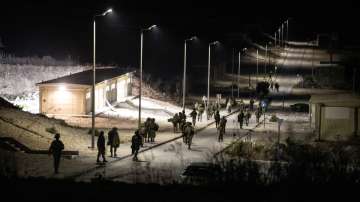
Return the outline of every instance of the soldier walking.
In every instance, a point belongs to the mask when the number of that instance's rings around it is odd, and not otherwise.
[[[220,123],[220,116],[219,111],[216,111],[215,115],[214,116],[215,121],[216,125],[216,128],[218,128]]]
[[[54,165],[54,173],[57,174],[59,173],[59,168],[61,156],[61,153],[64,149],[64,144],[59,140],[60,138],[60,134],[58,133],[56,134],[55,135],[55,140],[53,140],[49,149],[49,155],[51,154],[53,155]]]
[[[254,101],[254,99],[252,97],[250,100],[250,110],[253,111]]]
[[[251,117],[251,114],[250,110],[247,110],[245,117],[245,122],[247,127],[249,125],[249,121]]]
[[[190,114],[190,115],[192,118],[192,125],[195,126],[196,122],[197,113],[195,107]]]
[[[137,156],[141,145],[142,139],[142,138],[139,133],[139,130],[136,130],[134,135],[132,136],[131,147],[132,151],[132,155],[134,155],[133,160],[133,161],[137,161],[138,160]]]
[[[184,144],[185,142],[188,146],[188,149],[191,149],[192,139],[194,135],[194,129],[191,123],[189,122],[188,121],[185,125],[183,134],[184,138]]]
[[[102,157],[103,161],[103,163],[106,163],[107,162],[105,156],[105,142],[104,131],[101,131],[97,141],[98,154],[97,155],[97,163],[100,163],[100,159],[99,161],[100,156]]]
[[[112,130],[108,132],[108,143],[107,143],[110,147],[111,158],[112,157],[117,157],[116,151],[120,144],[120,140],[119,135],[117,131],[117,128],[115,127],[113,128],[112,129]]]
[[[198,112],[198,121],[201,122],[202,120],[202,116],[204,112],[205,109],[203,104],[200,104],[198,110],[199,114]]]
[[[275,86],[275,88],[278,93],[279,91],[279,85],[276,81]]]
[[[242,112],[242,109],[238,115],[238,120],[240,127],[241,130],[243,127],[244,115],[245,117],[243,110]]]
[[[219,129],[219,135],[218,140],[219,142],[223,142],[223,136],[225,133],[226,123],[227,121],[224,115],[221,119]]]
[[[255,113],[256,117],[256,122],[259,123],[259,120],[261,116],[261,112],[260,108],[258,108]]]
[[[155,139],[156,135],[156,131],[158,131],[159,127],[159,126],[156,122],[155,124],[155,120],[156,119],[152,118],[149,126],[149,134],[150,142],[152,142],[153,143]]]

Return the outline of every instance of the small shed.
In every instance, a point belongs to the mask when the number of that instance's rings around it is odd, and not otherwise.
[[[351,94],[331,94],[329,95],[312,95],[309,102],[310,106],[310,125],[315,131],[320,139],[324,140],[328,140],[347,139],[352,136],[359,135],[359,126],[360,122],[359,118],[360,112],[360,96],[355,95]]]
[[[85,71],[46,81],[36,84],[39,88],[39,101],[40,113],[50,115],[83,115],[91,113],[91,92],[93,80],[93,71],[90,70]],[[121,101],[124,98],[131,95],[132,89],[132,77],[134,72],[129,69],[119,68],[106,68],[102,69],[96,69],[95,94],[95,113],[101,112],[105,106]]]

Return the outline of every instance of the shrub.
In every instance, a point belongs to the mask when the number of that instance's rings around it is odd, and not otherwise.
[[[52,134],[54,134],[58,133],[57,129],[54,127],[50,127],[52,128],[46,128],[46,132],[48,132]]]
[[[278,118],[275,114],[273,114],[270,119],[269,121],[272,122],[277,122]]]

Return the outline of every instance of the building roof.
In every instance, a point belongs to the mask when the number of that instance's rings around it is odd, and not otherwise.
[[[62,77],[38,83],[38,85],[47,84],[56,84],[60,83],[64,84],[68,83],[69,84],[92,85],[93,79],[93,71],[91,70],[87,70],[85,71],[72,74]],[[102,69],[96,69],[96,84],[112,78],[118,77],[127,73],[133,72],[135,70],[128,68],[104,68]]]
[[[360,96],[351,94],[328,94],[324,95],[312,95],[309,101],[309,102],[314,104],[319,103],[321,103],[330,106],[358,107],[360,106]]]

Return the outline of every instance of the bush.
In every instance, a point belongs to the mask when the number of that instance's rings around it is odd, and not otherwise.
[[[269,121],[272,122],[277,122],[278,121],[278,117],[274,114],[273,114],[270,119]]]
[[[99,136],[100,133],[98,129],[95,129],[95,136]],[[92,134],[92,129],[89,129],[88,134]]]
[[[54,127],[50,127],[52,128],[46,128],[46,132],[48,132],[52,134],[54,134],[58,133],[57,129]]]

